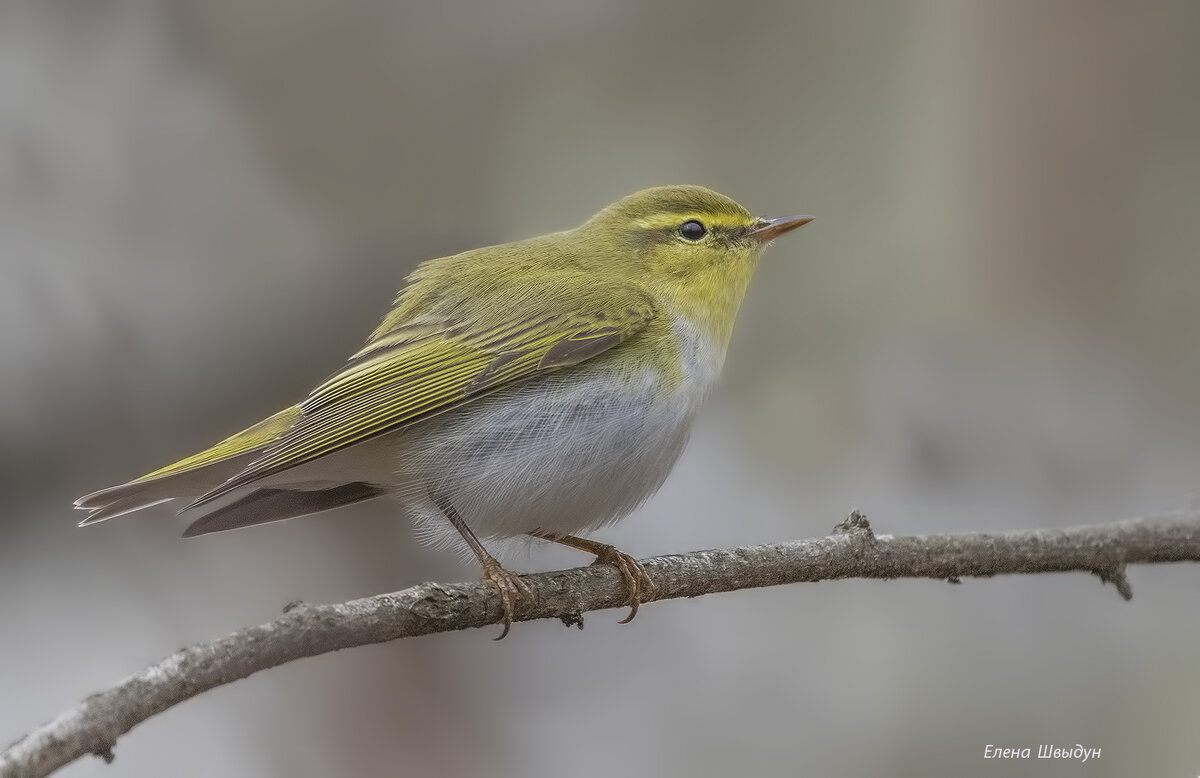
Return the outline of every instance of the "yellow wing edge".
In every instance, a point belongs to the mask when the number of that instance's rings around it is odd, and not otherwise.
[[[291,406],[247,428],[232,435],[204,450],[135,479],[129,483],[140,483],[176,475],[194,470],[247,453],[261,449],[272,442],[289,429],[299,418],[301,414],[299,406]]]
[[[373,359],[370,363],[334,376],[297,408],[301,411],[286,434],[241,472],[182,508],[183,512],[267,476],[329,454],[382,433],[457,407],[504,385],[559,368],[573,366],[615,346],[645,328],[655,313],[650,303],[640,306],[628,305],[622,317],[579,317],[564,331],[505,344],[509,349],[483,352],[471,343],[454,343],[462,351],[451,367],[412,375],[414,367],[428,367],[440,351],[430,343],[421,343],[403,359]],[[328,406],[309,409],[309,401],[342,395]],[[346,397],[338,383],[344,375],[353,388]]]

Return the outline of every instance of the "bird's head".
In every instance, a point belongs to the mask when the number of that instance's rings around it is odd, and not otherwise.
[[[778,218],[757,218],[732,199],[701,186],[664,186],[638,191],[605,208],[580,228],[591,245],[607,247],[596,255],[596,260],[608,264],[607,273],[627,273],[649,289],[675,312],[707,325],[727,336],[761,251],[776,237],[810,222],[813,217],[800,215]]]

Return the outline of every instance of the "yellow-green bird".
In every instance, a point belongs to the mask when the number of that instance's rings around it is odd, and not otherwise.
[[[181,510],[194,517],[185,537],[293,518],[384,496],[399,498],[427,537],[462,536],[500,591],[506,635],[518,600],[529,594],[526,585],[488,553],[480,539],[531,535],[587,551],[620,570],[630,590],[631,619],[653,587],[636,560],[613,547],[575,536],[621,519],[659,489],[683,449],[698,409],[720,372],[740,304],[763,248],[775,237],[810,222],[812,217],[756,218],[733,200],[701,186],[671,186],[646,189],[619,200],[572,230],[426,261],[411,274],[384,320],[342,368],[295,405],[203,451],[130,482],[85,495],[75,505],[90,512],[81,527],[173,499],[188,501]]]

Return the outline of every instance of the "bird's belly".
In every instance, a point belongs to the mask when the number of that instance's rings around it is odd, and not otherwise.
[[[696,404],[686,391],[664,393],[657,387],[657,377],[648,373],[619,379],[584,376],[557,378],[507,389],[398,433],[391,440],[402,493],[417,519],[433,530],[446,523],[428,496],[445,495],[479,536],[510,537],[537,529],[558,533],[582,533],[622,518],[659,489],[685,445]]]

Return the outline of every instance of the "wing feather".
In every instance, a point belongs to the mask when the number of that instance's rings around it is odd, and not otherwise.
[[[257,459],[233,477],[188,505],[184,510],[204,504],[245,485],[458,406],[505,385],[576,364],[616,346],[647,327],[656,311],[645,293],[624,287],[598,290],[593,286],[584,305],[556,305],[556,295],[531,295],[527,313],[484,326],[462,318],[439,318],[427,314],[380,332],[338,372],[317,387],[299,406],[300,418]]]

